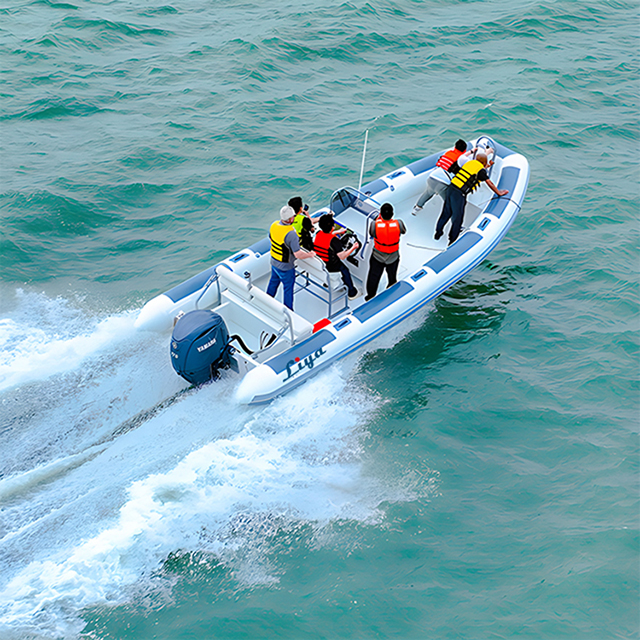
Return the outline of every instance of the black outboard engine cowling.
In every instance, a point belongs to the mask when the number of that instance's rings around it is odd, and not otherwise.
[[[187,313],[178,319],[173,331],[170,346],[172,366],[177,373],[189,382],[195,385],[199,385],[218,377],[220,368],[229,367],[231,351],[228,330],[222,317],[210,310],[196,310]]]

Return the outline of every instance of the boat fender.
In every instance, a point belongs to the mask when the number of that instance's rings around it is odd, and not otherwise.
[[[199,385],[218,378],[220,369],[228,368],[230,364],[231,349],[227,326],[221,316],[209,310],[195,310],[185,314],[178,319],[172,333],[170,345],[171,362],[174,369],[179,375],[192,384]]]

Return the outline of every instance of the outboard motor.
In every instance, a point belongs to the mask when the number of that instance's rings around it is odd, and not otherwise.
[[[172,366],[177,373],[189,382],[195,385],[199,385],[218,377],[220,368],[227,368],[230,364],[231,347],[229,345],[228,329],[222,317],[210,310],[196,310],[187,313],[178,319],[173,331],[170,346]]]

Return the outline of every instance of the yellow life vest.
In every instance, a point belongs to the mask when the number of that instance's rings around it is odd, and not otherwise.
[[[301,236],[302,230],[302,224],[305,217],[307,217],[302,214],[296,214],[292,225],[298,236]]]
[[[279,222],[281,221],[276,221],[271,224],[269,235],[271,242],[271,249],[270,254],[274,259],[288,264],[290,252],[289,249],[284,242],[287,234],[294,229],[293,225],[284,225]]]
[[[473,192],[478,186],[480,181],[477,176],[480,171],[486,167],[479,161],[474,159],[467,161],[464,165],[455,175],[451,180],[451,184],[459,189],[465,196]]]

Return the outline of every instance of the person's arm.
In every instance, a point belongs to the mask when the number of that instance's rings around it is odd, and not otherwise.
[[[285,243],[293,254],[296,259],[306,259],[317,255],[314,251],[306,251],[300,247],[298,235],[295,231],[290,231],[285,237]]]
[[[344,260],[357,250],[359,247],[359,243],[360,242],[356,241],[351,248],[348,249],[337,253],[337,256],[340,260]]]
[[[501,190],[500,191],[488,177],[485,182],[494,193],[499,196],[503,196],[508,195],[509,191],[505,189]]]

